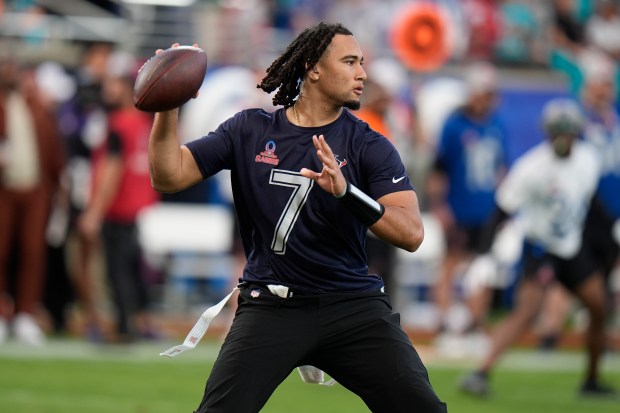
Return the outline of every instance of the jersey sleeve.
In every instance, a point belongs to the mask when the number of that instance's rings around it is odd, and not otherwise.
[[[364,167],[366,175],[368,188],[367,187],[368,195],[375,199],[379,198],[390,193],[409,190],[414,190],[408,175],[397,150],[389,140],[381,135],[373,133],[369,140],[364,152]]]
[[[602,166],[599,160],[598,153],[592,144],[588,142],[578,142],[577,144],[581,147],[583,147],[583,150],[585,159],[583,163],[589,166],[588,170],[590,174],[590,181],[593,182],[593,191],[595,190],[600,179],[602,175]]]
[[[528,187],[529,175],[528,171],[532,170],[532,163],[528,161],[531,157],[524,156],[516,161],[498,188],[496,195],[496,203],[502,210],[509,214],[513,214],[521,207],[528,197]]]
[[[207,135],[195,140],[188,142],[186,145],[192,154],[204,178],[211,176],[223,169],[231,169],[233,160],[233,140],[242,133],[241,127],[244,115],[242,111],[234,116],[223,122],[216,130],[211,132]]]

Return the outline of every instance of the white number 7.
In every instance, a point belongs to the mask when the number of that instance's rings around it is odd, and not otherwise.
[[[302,208],[305,203],[315,181],[302,176],[297,172],[276,169],[272,169],[269,184],[293,188],[293,192],[290,197],[280,217],[276,227],[271,245],[271,249],[277,254],[281,255],[285,254],[287,240],[297,219]]]

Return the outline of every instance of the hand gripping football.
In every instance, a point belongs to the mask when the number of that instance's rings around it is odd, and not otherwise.
[[[160,112],[170,110],[181,106],[196,95],[203,82],[207,67],[207,56],[205,51],[197,47],[189,46],[179,46],[166,49],[150,58],[141,68],[135,81],[133,97],[135,107],[142,111],[149,112]]]

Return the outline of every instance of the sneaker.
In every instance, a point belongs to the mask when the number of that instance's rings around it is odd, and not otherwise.
[[[0,344],[2,344],[7,340],[8,334],[8,324],[6,320],[4,318],[0,317]]]
[[[36,321],[30,314],[20,313],[15,318],[13,322],[13,332],[16,339],[22,343],[34,346],[42,346],[46,340],[44,333]]]
[[[559,336],[554,334],[550,334],[550,335],[543,336],[540,340],[538,344],[538,349],[542,351],[550,351],[555,350],[558,346]]]
[[[99,326],[95,325],[88,325],[85,329],[85,337],[88,342],[95,344],[102,344],[106,342],[105,336]]]
[[[617,397],[618,393],[614,389],[595,380],[589,380],[584,382],[580,389],[580,393],[582,396],[605,397]]]
[[[459,389],[464,392],[478,397],[485,397],[489,394],[490,390],[489,381],[487,375],[483,373],[479,372],[472,372],[462,378],[459,384]]]

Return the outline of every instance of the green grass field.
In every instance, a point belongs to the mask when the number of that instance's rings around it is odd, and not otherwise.
[[[190,413],[195,409],[202,395],[205,381],[220,344],[205,341],[198,348],[171,360],[157,356],[169,343],[143,344],[126,347],[110,347],[100,348],[72,340],[53,340],[43,349],[26,348],[10,342],[0,346],[0,413]],[[505,357],[493,376],[494,392],[489,400],[480,400],[462,395],[456,388],[457,379],[472,366],[472,362],[463,361],[429,360],[427,364],[432,383],[452,413],[587,413],[620,412],[620,400],[592,400],[577,397],[575,390],[581,376],[583,354],[571,352],[541,353],[515,350]],[[303,383],[295,370],[291,375],[276,391],[262,412],[277,413],[340,413],[369,412],[364,403],[341,386],[325,387]],[[607,355],[604,364],[604,376],[607,382],[620,389],[620,355]]]

